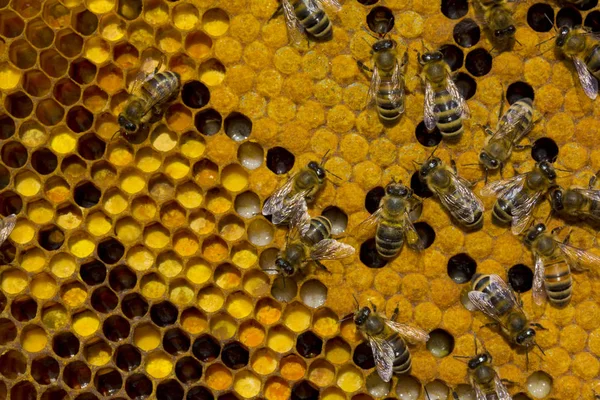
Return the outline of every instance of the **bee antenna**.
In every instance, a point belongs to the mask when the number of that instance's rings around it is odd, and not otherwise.
[[[475,354],[478,354],[478,348],[476,334],[472,335],[474,336],[474,342]]]
[[[354,315],[354,313],[351,313],[347,315],[340,319],[338,322],[341,323],[352,318]]]
[[[427,160],[431,159],[437,150],[439,146],[438,144],[433,150],[431,154],[429,156]]]
[[[321,160],[320,165],[323,165],[328,154],[331,150],[329,148],[323,156]]]
[[[541,347],[537,342],[534,342],[534,344],[541,352],[545,357],[545,353]]]
[[[120,128],[119,130],[118,130],[112,135],[111,140],[111,141],[114,140],[115,136],[121,132]]]
[[[516,43],[517,43],[522,47],[523,46],[521,42],[520,43],[516,37],[514,39]]]
[[[557,32],[558,32],[555,25],[553,20],[551,19],[550,18],[546,13],[544,13],[544,17],[550,22],[552,26],[554,31]]]
[[[363,26],[363,30],[365,30],[365,33],[366,31],[368,35],[372,37],[378,40],[379,40],[378,36],[374,35],[367,27]]]
[[[357,310],[360,309],[360,306],[358,301],[355,295],[356,294],[352,294],[352,296],[355,302],[357,309]]]
[[[468,356],[454,355],[453,357],[456,359],[460,360],[465,359],[469,359],[472,357]]]
[[[325,169],[326,172],[331,175],[343,181],[344,180],[340,177],[336,175],[329,170]]]

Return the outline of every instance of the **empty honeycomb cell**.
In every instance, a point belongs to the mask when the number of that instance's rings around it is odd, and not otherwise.
[[[205,135],[210,136],[217,134],[220,131],[222,123],[222,117],[218,112],[213,109],[206,109],[199,112],[195,115],[194,123],[199,132]]]
[[[134,370],[140,366],[142,357],[138,349],[134,346],[129,344],[119,346],[116,350],[115,355],[115,363],[119,369],[125,372],[129,372]]]
[[[38,305],[34,299],[27,295],[23,295],[16,298],[12,301],[11,306],[11,314],[17,321],[22,322],[26,322],[32,320],[37,315],[37,311]]]
[[[22,381],[17,383],[11,388],[10,393],[10,398],[19,399],[34,400],[37,396],[37,392],[33,384],[27,381]]]
[[[282,147],[277,146],[267,150],[266,163],[267,168],[273,172],[278,175],[284,174],[290,171],[294,165],[295,161],[295,156],[291,152],[286,149]]]
[[[113,291],[106,287],[101,287],[94,290],[91,297],[91,304],[94,309],[99,312],[104,313],[109,313],[114,310],[117,306],[119,300],[117,296]]]
[[[94,378],[94,385],[97,391],[104,396],[108,396],[117,393],[121,388],[123,384],[122,377],[120,373],[116,370],[111,368],[103,369],[96,372]]]
[[[182,330],[178,328],[174,328],[167,331],[163,338],[163,347],[169,354],[176,355],[184,353],[188,351],[191,345],[190,337],[182,331]]]
[[[112,10],[115,5],[115,1],[111,0],[86,0],[85,2],[87,7],[96,14],[103,14],[108,12]]]
[[[544,398],[549,395],[552,389],[553,381],[552,377],[543,371],[536,371],[530,375],[527,379],[526,385],[528,393],[534,398],[539,399]]]
[[[359,254],[359,258],[361,262],[365,265],[370,268],[382,268],[387,264],[387,260],[379,255],[376,248],[375,239],[371,238],[362,243],[360,249]]]
[[[34,66],[36,62],[37,58],[37,51],[28,43],[22,39],[17,39],[10,44],[8,51],[9,60],[16,66],[22,70],[28,69]]]
[[[0,139],[5,140],[13,136],[16,130],[15,124],[14,120],[10,117],[6,115],[0,115]]]
[[[42,351],[46,347],[48,340],[48,334],[42,328],[37,325],[31,324],[23,327],[20,335],[20,340],[22,348],[26,351],[30,353],[34,353]],[[6,326],[10,329],[4,337],[10,337],[12,334],[12,328],[10,328],[10,324]],[[15,335],[16,333],[16,327],[15,329]]]
[[[152,306],[150,310],[150,315],[153,323],[161,327],[165,327],[171,325],[175,323],[178,317],[178,309],[170,301],[164,301],[159,303]]]
[[[593,32],[599,32],[600,30],[600,11],[597,10],[589,12],[586,17],[584,22],[584,26],[588,28]]]
[[[533,280],[533,272],[530,267],[523,264],[517,264],[508,269],[508,282],[512,289],[519,293],[523,293],[528,291],[532,288]]]
[[[14,12],[10,10],[2,10],[0,13],[0,35],[6,38],[14,38],[20,36],[25,28],[25,23],[21,17]]]
[[[534,31],[539,32],[547,32],[551,30],[553,26],[554,16],[554,11],[552,7],[548,4],[541,3],[537,3],[531,6],[530,6],[527,12],[527,23]]]
[[[26,36],[30,43],[36,47],[40,49],[49,47],[53,43],[54,39],[54,32],[43,20],[39,18],[28,22],[26,30]]]
[[[296,350],[302,357],[307,358],[312,358],[317,357],[322,352],[323,342],[321,338],[310,331],[308,331],[301,334],[297,337],[296,344]]]
[[[558,156],[559,150],[558,146],[554,140],[547,137],[543,137],[536,140],[533,144],[531,151],[531,156],[534,160],[538,162],[542,161],[555,162]]]
[[[76,133],[80,133],[84,132],[88,130],[92,127],[93,123],[93,114],[83,106],[75,106],[68,111],[66,118],[67,125],[72,131]]]
[[[366,18],[367,25],[371,31],[379,35],[383,35],[389,32],[393,29],[395,20],[394,16],[392,12],[389,8],[382,6],[377,6],[370,10],[370,11]]]
[[[125,383],[125,390],[128,396],[133,399],[141,399],[149,397],[153,391],[153,385],[151,380],[145,375],[141,373],[138,373],[128,376]]]
[[[203,155],[206,148],[206,144],[203,138],[199,135],[194,132],[188,132],[181,136],[179,143],[179,146],[183,155],[189,158],[195,159]]]
[[[135,163],[138,168],[142,171],[148,173],[155,172],[162,166],[163,162],[161,154],[156,151],[150,147],[143,147],[136,152],[135,159]]]
[[[19,91],[6,96],[4,103],[5,108],[9,114],[16,118],[25,118],[31,114],[33,110],[33,103],[31,99],[23,92]]]
[[[486,50],[481,48],[477,48],[469,52],[466,57],[465,62],[466,69],[474,76],[477,77],[483,76],[490,72],[492,65],[492,56]]]
[[[475,260],[472,257],[465,253],[459,253],[449,258],[447,266],[447,272],[449,277],[455,282],[460,284],[464,283],[469,282],[475,273],[476,272],[477,264]]]
[[[456,43],[462,47],[467,48],[471,47],[475,45],[479,42],[481,34],[481,30],[475,21],[469,18],[465,18],[455,25],[453,29],[453,37]],[[462,59],[461,64],[462,66]]]
[[[84,264],[80,266],[79,274],[82,279],[86,284],[90,286],[94,286],[102,283],[106,280],[107,272],[105,265],[97,260],[93,260]]]
[[[471,98],[475,95],[477,88],[477,84],[475,80],[469,75],[460,71],[459,73],[454,76],[453,79],[459,91],[463,97],[467,100]]]
[[[189,356],[179,359],[175,367],[176,376],[182,383],[187,384],[191,384],[197,381],[201,378],[202,374],[202,368],[201,364],[192,357]]]
[[[36,111],[36,116],[41,123],[46,126],[53,126],[57,124],[62,121],[65,113],[63,107],[59,103],[52,99],[44,99],[37,104]],[[67,117],[67,123],[69,124],[69,114]],[[70,124],[69,128],[73,129]],[[81,132],[80,130],[75,132]],[[69,113],[72,111],[70,109]]]
[[[30,197],[35,195],[41,190],[42,184],[38,176],[32,172],[26,171],[16,175],[14,183],[16,191],[23,196]]]
[[[65,368],[63,372],[63,379],[66,384],[72,389],[77,390],[82,389],[88,386],[91,381],[92,374],[90,369],[84,362],[80,361],[75,361],[68,364]]]
[[[97,16],[88,10],[84,10],[74,15],[73,14],[73,19],[72,24],[77,32],[85,36],[92,35],[97,30],[99,21]]]
[[[60,373],[60,367],[58,363],[55,359],[50,356],[45,356],[34,359],[31,364],[31,375],[36,382],[41,385],[48,385],[56,382]]]
[[[31,163],[36,172],[42,175],[48,175],[55,171],[58,165],[58,159],[56,155],[50,150],[46,148],[42,148],[33,152],[31,159]]]
[[[126,266],[118,266],[112,269],[109,274],[109,283],[112,289],[118,292],[120,292],[132,289],[136,286],[137,281],[137,277],[135,273],[130,269]]]
[[[128,318],[133,320],[141,318],[146,315],[149,308],[147,301],[140,295],[136,293],[132,293],[125,296],[121,302],[121,309],[124,315]]]
[[[225,78],[225,67],[218,59],[212,58],[200,64],[199,71],[198,69],[200,81],[206,85],[211,87],[216,86],[222,83]]]
[[[68,58],[72,58],[77,56],[81,53],[83,46],[84,42],[82,37],[78,34],[70,29],[65,29],[57,32],[55,41],[56,49],[63,55]]]
[[[113,342],[117,342],[125,339],[129,336],[130,330],[130,325],[128,321],[122,317],[118,315],[112,315],[105,320],[103,324],[103,332],[105,337],[109,340]]]
[[[21,375],[25,373],[27,369],[27,360],[25,356],[21,353],[14,350],[9,350],[4,353],[0,358],[0,372],[5,378],[10,379],[17,379],[19,375]]]
[[[559,27],[567,26],[572,28],[576,26],[581,26],[583,21],[581,14],[578,10],[572,7],[568,6],[560,9],[556,15],[556,19],[555,24]]]
[[[106,149],[106,143],[93,133],[89,133],[82,136],[78,139],[78,145],[77,152],[85,159],[91,161],[101,159]]]
[[[69,67],[69,76],[77,83],[81,85],[88,84],[95,80],[97,71],[97,67],[92,63],[86,59],[79,59],[72,62]],[[43,68],[50,76],[56,77],[56,75],[47,70],[49,69]],[[57,58],[54,56],[52,61]]]
[[[6,318],[2,318],[0,321],[0,344],[4,345],[16,339],[18,333],[16,325],[10,320]]]
[[[292,388],[292,399],[311,400],[317,400],[320,398],[318,389],[313,386],[310,382],[304,380],[294,384]],[[329,400],[339,398],[339,389],[335,388],[331,388],[325,393],[323,398]],[[331,396],[332,391],[337,396]],[[341,392],[341,396],[343,396],[343,392]]]
[[[17,194],[10,191],[6,191],[0,195],[0,213],[5,216],[12,214],[17,214],[21,211],[22,207],[22,201],[21,197]],[[17,225],[11,234],[11,238],[17,242],[26,238],[30,236],[29,228],[27,222],[23,220],[22,226],[18,221]],[[18,227],[21,231],[14,232]],[[19,243],[23,244],[24,242]]]

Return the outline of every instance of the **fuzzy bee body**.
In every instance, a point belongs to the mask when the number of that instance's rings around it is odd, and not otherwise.
[[[596,40],[590,38],[588,33],[582,29],[573,29],[567,26],[563,26],[559,30],[555,43],[556,48],[567,57],[571,58],[574,64],[581,84],[584,91],[589,98],[594,99],[598,96],[598,79],[600,79],[600,43]]]
[[[302,238],[304,242],[310,245],[314,245],[323,240],[330,238],[331,236],[332,225],[328,218],[321,216],[310,219],[310,225],[305,233]]]
[[[516,32],[515,23],[512,12],[509,7],[506,0],[479,0],[478,3],[480,7],[483,11],[484,17],[487,27],[493,35],[493,40],[495,48],[502,50],[509,48],[514,43],[514,36]]]
[[[316,39],[321,40],[327,40],[331,39],[333,31],[333,27],[329,17],[322,6],[325,4],[334,9],[339,9],[340,6],[336,0],[281,0],[281,7],[283,10],[288,31],[292,40],[296,44],[300,44],[302,37],[302,32],[306,32]]]
[[[501,379],[492,366],[492,357],[489,353],[485,352],[483,353],[477,354],[469,360],[468,365],[469,378],[474,389],[478,400],[510,400],[511,398]]]
[[[558,186],[554,187],[551,191],[550,196],[552,208],[558,213],[573,216],[582,219],[589,219],[595,222],[600,222],[600,190],[592,189],[597,176],[593,176],[590,180],[589,189],[572,188],[564,189]]]

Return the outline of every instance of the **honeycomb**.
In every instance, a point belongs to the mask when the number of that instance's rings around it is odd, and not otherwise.
[[[431,399],[448,398],[450,388],[461,394],[468,390],[467,366],[452,355],[474,355],[473,333],[485,345],[500,376],[515,383],[508,388],[515,398],[592,399],[600,390],[600,305],[600,284],[588,274],[576,274],[572,303],[564,309],[533,306],[531,296],[532,254],[507,230],[490,223],[493,200],[487,197],[484,229],[467,233],[455,226],[436,200],[426,198],[418,229],[428,248],[418,255],[405,247],[398,258],[387,263],[376,256],[373,240],[354,229],[376,209],[384,187],[393,177],[409,183],[420,197],[432,196],[415,178],[413,162],[422,162],[434,148],[443,161],[457,160],[460,175],[483,186],[483,172],[474,166],[485,135],[477,124],[496,124],[502,91],[511,103],[524,96],[531,97],[541,118],[529,137],[533,149],[512,154],[518,169],[527,171],[539,157],[557,158],[561,185],[584,185],[600,167],[600,152],[594,144],[600,134],[600,105],[584,96],[571,63],[537,44],[553,36],[552,25],[584,25],[599,32],[600,14],[595,0],[574,7],[530,2],[511,3],[517,22],[517,45],[509,52],[494,51],[479,13],[467,0],[345,0],[339,13],[328,12],[334,25],[332,41],[290,47],[283,17],[270,19],[279,4],[274,0],[45,0],[0,0],[0,215],[18,214],[18,224],[0,251],[0,399],[247,399],[324,399],[425,398],[424,384]],[[286,236],[286,230],[273,225],[260,214],[262,202],[293,173],[311,160],[319,160],[328,152],[324,167],[338,178],[329,179],[309,212],[329,216],[335,232],[358,249],[353,258],[326,263],[330,273],[318,270],[295,282],[266,274]],[[473,272],[499,274],[520,291],[527,315],[547,328],[537,335],[546,355],[530,354],[529,363],[496,332],[483,326],[489,320],[464,308],[459,297]],[[390,36],[408,51],[406,113],[396,126],[382,126],[373,110],[364,110],[369,78],[358,70],[356,59],[369,63],[372,38],[363,28],[373,25],[376,14],[395,19]],[[389,317],[397,304],[401,310],[398,320],[430,331],[430,343],[412,348],[413,373],[384,384],[377,376],[370,350],[350,320],[339,323],[341,317],[355,310],[354,293],[362,306],[372,303]],[[439,132],[427,133],[422,122],[423,95],[414,51],[440,47],[473,114],[459,143],[443,143]],[[113,134],[119,129],[115,118],[128,101],[127,89],[143,60],[165,58],[165,67],[181,75],[183,86],[178,99],[168,105],[160,119],[129,140]],[[590,250],[596,245],[596,229],[578,223],[572,230],[572,244]],[[546,219],[550,206],[544,203],[536,210],[535,218]]]

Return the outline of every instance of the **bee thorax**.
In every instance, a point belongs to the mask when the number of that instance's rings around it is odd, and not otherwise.
[[[365,330],[371,335],[375,335],[383,331],[385,324],[382,318],[376,315],[370,315],[365,324]]]
[[[481,384],[485,384],[490,382],[494,379],[495,375],[495,371],[490,367],[486,365],[480,365],[474,372],[474,377],[477,382]]]

